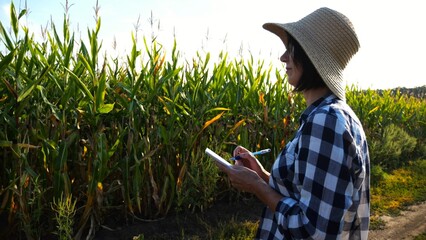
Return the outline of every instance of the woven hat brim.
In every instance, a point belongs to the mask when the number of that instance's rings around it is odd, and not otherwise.
[[[287,34],[289,34],[299,43],[326,84],[335,95],[345,101],[345,85],[342,77],[342,73],[349,61],[358,50],[360,46],[356,32],[351,22],[346,16],[341,13],[326,7],[323,7],[315,11],[296,22],[283,24],[275,23],[270,23],[264,24],[264,28],[274,33],[280,37],[287,47]]]
[[[342,75],[341,67],[337,65],[333,59],[329,55],[325,53],[325,50],[318,46],[315,39],[307,34],[305,34],[298,29],[303,28],[300,23],[296,22],[292,23],[288,23],[284,24],[276,23],[264,23],[263,28],[277,35],[281,39],[287,49],[288,39],[287,33],[289,34],[298,42],[305,52],[315,67],[329,89],[340,99],[345,101],[345,85],[343,80]]]

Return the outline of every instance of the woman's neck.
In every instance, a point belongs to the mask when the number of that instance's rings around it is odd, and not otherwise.
[[[327,87],[323,87],[321,88],[311,89],[303,91],[303,93],[307,106],[309,106],[317,100],[322,97],[331,92],[330,91]]]

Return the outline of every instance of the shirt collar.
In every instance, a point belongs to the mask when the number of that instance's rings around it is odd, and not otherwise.
[[[338,100],[337,95],[336,97],[333,93],[329,93],[321,97],[314,102],[305,109],[301,115],[300,120],[299,118],[300,124],[301,124],[306,121],[306,120],[311,113],[318,108],[328,104],[332,102],[334,100]]]

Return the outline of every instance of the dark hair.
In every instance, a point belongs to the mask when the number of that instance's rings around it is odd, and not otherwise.
[[[300,79],[297,85],[294,90],[299,92],[310,89],[314,89],[328,86],[325,83],[315,67],[303,49],[300,45],[292,36],[288,34],[288,41],[287,46],[293,48],[293,52],[292,54],[294,63],[298,66],[302,66],[303,71]]]

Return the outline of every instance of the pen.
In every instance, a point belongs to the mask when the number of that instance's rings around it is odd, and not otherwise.
[[[269,149],[264,149],[259,151],[253,152],[251,153],[256,156],[257,155],[261,155],[267,153],[271,151],[271,149],[267,148]],[[235,160],[233,161],[241,159],[240,155],[230,158],[230,160]]]

